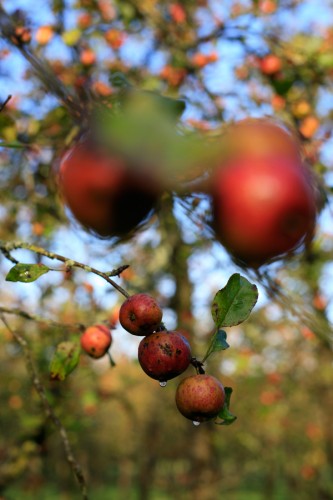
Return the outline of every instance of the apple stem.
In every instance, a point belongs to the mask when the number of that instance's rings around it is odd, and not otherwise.
[[[202,362],[198,360],[194,357],[192,357],[190,362],[194,367],[196,370],[197,374],[205,374],[205,371],[203,367],[203,362]]]
[[[116,365],[115,361],[114,361],[110,352],[108,350],[108,354],[107,352],[110,361],[111,367],[115,367]]]
[[[167,330],[167,329],[164,323],[162,321],[161,323],[157,329],[156,328],[156,332],[168,331]]]

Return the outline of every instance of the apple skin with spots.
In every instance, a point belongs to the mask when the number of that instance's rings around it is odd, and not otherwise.
[[[183,416],[195,422],[204,422],[212,419],[218,416],[224,405],[225,399],[225,392],[222,383],[216,378],[210,375],[202,374],[198,374],[183,379],[177,387],[176,396],[176,404],[178,409]]]
[[[138,360],[144,372],[150,377],[161,382],[174,378],[184,372],[189,366],[191,359],[191,349],[189,343],[185,337],[176,331],[160,331],[146,337],[140,342],[138,350]]]
[[[98,324],[89,327],[85,330],[81,337],[80,341],[82,349],[90,356],[97,359],[105,355],[110,347],[112,342],[112,338],[110,330],[104,325]]]
[[[144,293],[140,293],[129,297],[122,305],[119,312],[119,321],[123,328],[133,335],[142,336],[146,336],[154,332],[160,327],[163,314],[159,305],[153,297]]]

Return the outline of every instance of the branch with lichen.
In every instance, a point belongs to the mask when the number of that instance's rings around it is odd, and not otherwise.
[[[53,423],[58,430],[64,447],[66,458],[79,485],[81,494],[83,500],[88,500],[87,487],[86,481],[82,470],[73,453],[66,429],[59,418],[55,413],[47,397],[45,388],[42,383],[34,363],[29,345],[25,338],[17,331],[11,328],[4,315],[0,313],[0,318],[17,343],[22,349],[24,356],[27,369],[30,375],[31,381],[42,403],[46,415]]]
[[[106,281],[127,299],[129,297],[129,293],[114,281],[111,277],[118,276],[126,269],[130,266],[124,265],[109,272],[102,272],[97,269],[77,261],[68,258],[35,245],[23,242],[8,242],[0,241],[0,251],[10,262],[18,263],[18,261],[11,256],[11,251],[18,249],[26,249],[39,255],[44,256],[52,260],[57,260],[64,263],[66,267],[66,272],[73,268],[79,268],[97,275]]]

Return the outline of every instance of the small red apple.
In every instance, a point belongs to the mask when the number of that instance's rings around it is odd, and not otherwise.
[[[266,157],[246,156],[222,165],[214,172],[213,209],[214,227],[218,238],[234,257],[252,267],[257,267],[274,258],[282,255],[295,249],[306,240],[310,240],[313,236],[316,216],[316,208],[315,195],[308,172],[302,164],[284,156],[273,155]]]
[[[85,228],[102,237],[126,234],[137,226],[150,213],[157,201],[158,195],[155,183],[141,170],[129,168],[120,157],[112,156],[98,150],[92,142],[87,139],[83,139],[71,147],[62,157],[58,172],[58,181],[60,192],[65,203],[71,211],[73,215]]]
[[[109,329],[104,325],[98,324],[87,328],[82,335],[80,340],[82,349],[90,356],[94,358],[99,358],[105,355],[111,345],[112,341],[112,337]]]
[[[185,371],[189,365],[191,360],[191,351],[190,346],[186,338],[176,331],[160,331],[143,338],[139,345],[138,354],[139,363],[146,374],[152,378],[161,382],[169,380],[179,375]]]
[[[221,382],[213,376],[204,374],[199,374],[188,377],[182,380],[177,388],[176,395],[176,405],[181,414],[187,418],[195,422],[203,422],[215,418],[223,408],[225,400],[225,393],[224,388]]]
[[[267,55],[261,59],[260,64],[260,68],[262,73],[268,75],[273,75],[277,73],[281,70],[282,66],[282,62],[280,58],[274,54],[269,54]]]
[[[154,298],[147,294],[143,293],[139,293],[129,297],[122,305],[119,312],[119,321],[123,328],[134,335],[143,336],[149,335],[158,329],[161,323],[163,313],[160,307]]]

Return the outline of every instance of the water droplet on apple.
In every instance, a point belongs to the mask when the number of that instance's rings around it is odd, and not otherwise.
[[[194,421],[192,422],[194,426],[199,426],[200,424],[200,422],[196,421]]]
[[[165,387],[167,385],[167,381],[160,381],[159,383],[161,387]]]

